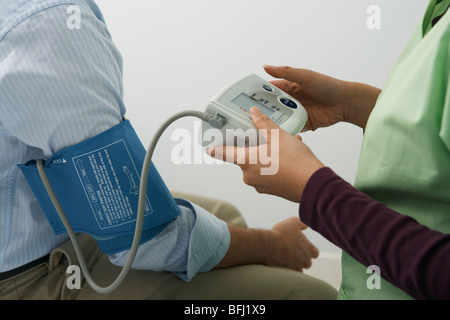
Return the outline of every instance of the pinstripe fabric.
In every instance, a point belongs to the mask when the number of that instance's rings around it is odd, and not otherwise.
[[[123,101],[122,70],[122,59],[111,38],[98,7],[91,1],[0,0],[0,232],[0,272],[12,269],[43,256],[56,246],[66,240],[66,236],[55,236],[52,231],[17,165],[40,157],[47,158],[60,149],[77,143],[100,133],[119,123],[125,112]],[[226,225],[198,207],[182,206],[183,217],[177,220],[160,236],[141,246],[140,250],[142,258],[136,261],[138,267],[177,272],[183,279],[191,278],[196,272],[209,270],[223,257],[229,245],[229,234]],[[79,29],[68,28],[67,22],[72,12],[66,9],[71,5],[77,5],[81,10]],[[217,239],[217,245],[205,247],[198,241],[190,241],[193,234],[195,240],[205,234]],[[111,257],[113,262],[120,265],[124,260],[127,254]],[[151,255],[151,261],[142,260]]]

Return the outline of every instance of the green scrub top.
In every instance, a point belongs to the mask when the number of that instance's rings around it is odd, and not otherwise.
[[[450,13],[448,12],[431,28],[432,21],[438,16],[442,15],[448,7],[450,0],[432,0],[428,6],[422,22],[395,65],[369,119],[365,131],[357,174],[355,181],[355,187],[399,213],[410,216],[432,229],[445,233],[450,233],[450,85],[449,81],[450,65]],[[343,252],[342,259],[342,280],[339,299],[412,299],[402,290],[382,278],[380,289],[375,288],[369,289],[366,283],[372,273],[368,273],[367,268]],[[380,269],[381,278],[384,272]],[[381,229],[379,237],[383,237]],[[413,247],[410,254],[414,254]]]

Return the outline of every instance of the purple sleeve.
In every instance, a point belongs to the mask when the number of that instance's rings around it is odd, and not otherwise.
[[[304,190],[300,207],[300,217],[303,222],[335,244],[365,266],[376,265],[380,267],[381,273],[384,278],[417,299],[450,299],[450,235],[441,233],[421,225],[411,217],[400,214],[390,209],[385,205],[370,198],[339,177],[329,168],[321,168],[311,177]]]

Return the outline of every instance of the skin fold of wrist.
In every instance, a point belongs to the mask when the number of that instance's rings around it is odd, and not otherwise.
[[[345,122],[351,123],[364,129],[367,123],[369,117],[375,105],[379,95],[381,93],[381,89],[366,84],[355,82],[346,82],[346,95],[344,107],[344,115],[343,117]]]

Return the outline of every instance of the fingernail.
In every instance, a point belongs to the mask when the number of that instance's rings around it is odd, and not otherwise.
[[[213,149],[214,148],[209,147],[205,149],[205,152],[210,156],[211,156]]]
[[[263,68],[266,70],[271,70],[275,69],[275,67],[271,65],[263,65]]]
[[[262,111],[257,107],[251,107],[250,111],[251,115],[256,116],[261,115],[262,113]]]

